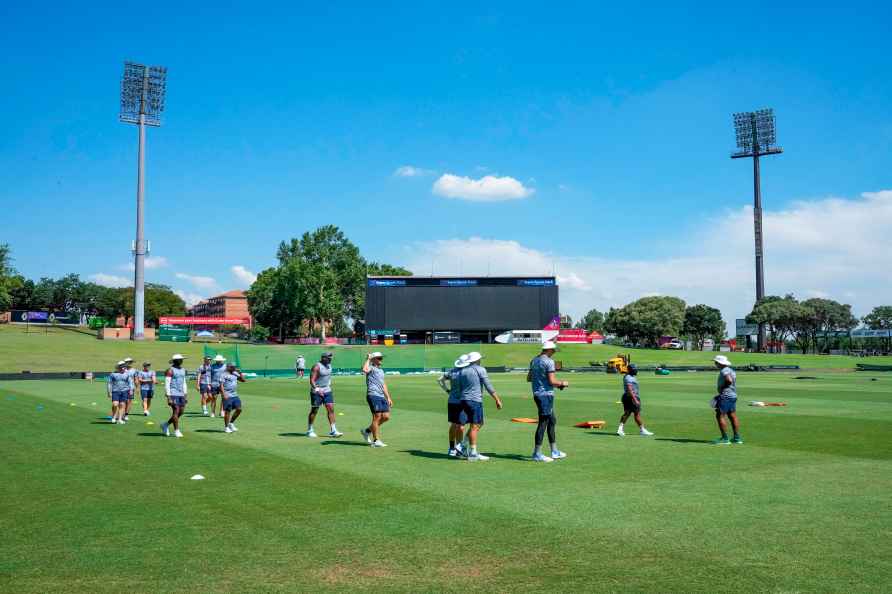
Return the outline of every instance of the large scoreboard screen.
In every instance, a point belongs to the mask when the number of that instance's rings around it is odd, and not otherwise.
[[[368,277],[366,291],[366,327],[371,330],[391,329],[403,332],[447,330],[481,331],[543,328],[559,315],[558,287],[554,277]]]

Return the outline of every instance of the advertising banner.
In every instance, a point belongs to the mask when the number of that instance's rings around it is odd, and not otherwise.
[[[243,325],[247,326],[249,322],[247,319],[237,318],[213,317],[159,317],[159,324],[164,325]]]

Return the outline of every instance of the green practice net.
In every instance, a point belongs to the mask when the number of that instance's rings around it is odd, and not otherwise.
[[[234,362],[243,371],[271,377],[295,375],[297,355],[303,355],[307,374],[323,352],[330,351],[334,354],[332,364],[334,373],[359,373],[368,353],[375,351],[384,352],[384,370],[407,373],[446,369],[451,367],[460,354],[473,350],[483,350],[487,345],[462,344],[450,345],[396,345],[392,346],[374,345],[349,346],[343,345],[289,345],[205,344],[204,354],[211,357],[221,354],[230,362]]]

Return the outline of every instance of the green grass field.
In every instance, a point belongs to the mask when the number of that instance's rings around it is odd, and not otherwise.
[[[178,352],[190,358],[189,368],[196,367],[203,352],[204,344],[191,343],[104,341],[81,332],[51,328],[47,334],[39,328],[27,334],[21,325],[0,325],[0,372],[41,371],[95,371],[110,370],[116,361],[129,355],[139,362],[150,359],[157,369],[163,369],[171,354]],[[359,367],[366,353],[372,350],[382,350],[387,354],[389,367],[419,367],[436,368],[450,366],[459,354],[478,347],[485,355],[488,366],[526,367],[537,350],[535,345],[453,345],[374,347],[266,346],[239,345],[243,369],[291,369],[297,353],[303,353],[309,362],[315,361],[323,350],[335,350],[335,366]],[[714,353],[622,348],[608,345],[563,345],[557,357],[566,366],[586,366],[593,361],[605,361],[619,352],[630,353],[633,361],[645,365],[708,365]],[[892,365],[892,357],[875,357],[864,359],[842,356],[790,355],[732,353],[734,365],[759,364],[799,365],[805,369],[854,369],[857,362]],[[223,345],[224,351],[228,353],[235,346]]]
[[[108,407],[103,384],[72,380],[0,382],[2,464],[0,468],[0,592],[290,592],[294,591],[453,592],[599,591],[615,592],[888,592],[892,581],[892,389],[892,376],[833,373],[802,381],[789,374],[739,374],[743,446],[708,446],[716,431],[707,402],[714,390],[714,373],[682,373],[664,377],[641,375],[645,419],[655,438],[612,436],[620,410],[617,376],[564,373],[572,388],[558,395],[559,442],[570,458],[545,465],[530,463],[533,426],[509,422],[512,416],[535,416],[522,374],[493,375],[506,407],[498,413],[489,401],[480,447],[492,460],[475,464],[446,458],[445,400],[430,376],[390,376],[396,407],[384,434],[388,449],[370,449],[358,436],[368,417],[360,378],[335,378],[341,440],[304,438],[307,384],[294,379],[254,380],[240,388],[245,407],[238,434],[223,434],[221,421],[193,416],[198,407],[193,393],[183,439],[165,438],[141,416],[120,427],[103,421]],[[609,421],[605,431],[574,429],[571,424],[592,418]],[[786,408],[757,409],[744,406],[748,400],[787,401]],[[152,422],[160,421],[165,409],[157,402]],[[197,472],[207,480],[189,480]]]

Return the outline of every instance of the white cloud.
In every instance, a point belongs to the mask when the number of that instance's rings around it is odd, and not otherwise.
[[[397,168],[393,174],[396,177],[420,177],[434,174],[433,171],[409,165],[405,165]]]
[[[748,206],[697,226],[709,230],[690,242],[688,254],[656,254],[651,258],[635,260],[558,255],[532,249],[515,241],[478,238],[438,240],[410,246],[407,267],[419,274],[429,274],[432,260],[436,263],[435,274],[493,275],[548,274],[556,272],[560,286],[561,310],[577,319],[593,306],[603,311],[647,295],[677,295],[691,304],[704,303],[719,307],[730,324],[750,311],[754,297],[752,209]],[[825,296],[852,304],[856,315],[864,315],[877,305],[892,303],[892,275],[888,274],[888,256],[892,251],[892,191],[865,193],[855,199],[829,198],[798,202],[783,211],[764,211],[766,286],[767,294],[794,293],[798,298]]]
[[[101,286],[117,288],[133,286],[133,280],[131,279],[115,275],[100,273],[92,274],[87,277],[93,282]]]
[[[195,305],[206,298],[203,297],[195,293],[187,292],[177,289],[176,288],[173,292],[181,298],[185,303],[187,307],[191,307]]]
[[[152,257],[154,256],[147,256],[144,261],[144,265],[146,270],[158,269],[166,267],[168,263],[167,259],[162,256]],[[132,271],[135,269],[135,265],[132,261],[128,263],[118,266],[118,270],[127,270]]]
[[[491,175],[487,175],[477,180],[447,173],[437,179],[432,188],[432,193],[449,198],[463,199],[473,201],[502,201],[526,198],[534,193],[534,189],[525,187],[521,182],[510,176],[499,177]]]
[[[235,265],[230,268],[233,275],[242,287],[246,288],[253,284],[257,279],[257,275],[241,265]]]
[[[184,280],[190,283],[197,288],[202,289],[213,289],[217,287],[217,281],[212,277],[192,275],[179,272],[175,274],[176,278]]]

